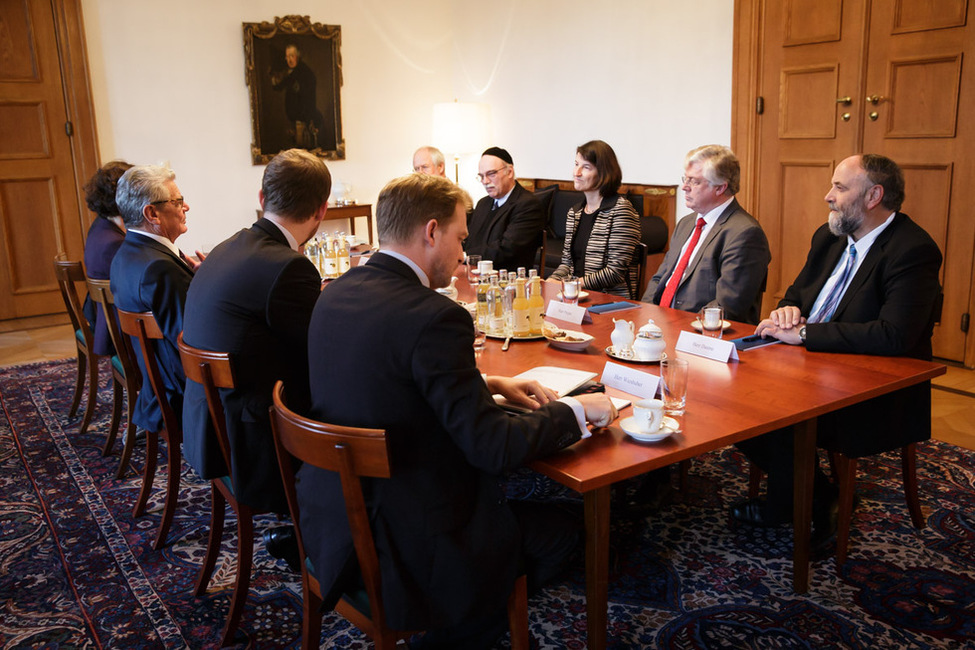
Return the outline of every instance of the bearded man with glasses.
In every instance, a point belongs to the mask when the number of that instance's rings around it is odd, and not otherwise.
[[[546,224],[546,217],[540,202],[533,193],[525,189],[516,181],[512,157],[506,150],[498,147],[491,147],[483,152],[479,165],[478,181],[482,183],[488,195],[478,202],[468,220],[469,235],[465,243],[465,253],[479,255],[485,260],[493,260],[495,269],[513,270],[519,267],[533,267],[536,253],[541,243],[542,231]]]

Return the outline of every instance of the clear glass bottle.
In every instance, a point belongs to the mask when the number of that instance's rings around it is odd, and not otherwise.
[[[338,277],[338,265],[336,245],[338,243],[330,236],[326,235],[325,240],[323,259],[324,263],[324,277],[331,279]]]
[[[514,328],[514,302],[516,295],[516,290],[517,276],[515,272],[509,272],[506,285],[504,288],[503,304],[504,320],[504,334],[506,337],[513,336]]]
[[[339,233],[337,240],[338,247],[337,256],[337,270],[339,276],[351,269],[351,260],[350,245],[348,239],[343,233]]]
[[[543,323],[544,301],[539,277],[535,275],[530,278],[530,294],[528,300],[530,330],[532,335],[542,335]]]
[[[491,275],[487,273],[482,273],[479,279],[479,283],[477,287],[476,299],[477,303],[477,321],[478,327],[482,332],[487,332],[489,323],[487,300],[487,293],[490,286],[489,276]]]
[[[490,276],[490,282],[487,294],[488,328],[487,333],[498,336],[503,335],[504,329],[503,290],[500,286],[498,273],[492,273]]]

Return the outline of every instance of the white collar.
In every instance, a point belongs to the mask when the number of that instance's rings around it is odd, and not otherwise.
[[[129,231],[134,232],[152,239],[162,244],[175,255],[182,260],[181,250],[169,239],[160,235],[135,228],[129,228]]]
[[[379,252],[394,258],[402,262],[411,268],[417,276],[419,280],[425,287],[430,288],[430,284],[428,276],[426,274],[412,259],[401,253],[387,249],[380,249]],[[370,261],[373,259],[371,256]]]
[[[291,249],[298,253],[299,245],[295,238],[291,233],[281,222],[282,221],[280,217],[276,215],[271,215],[266,213],[263,218],[276,226],[284,235]]]

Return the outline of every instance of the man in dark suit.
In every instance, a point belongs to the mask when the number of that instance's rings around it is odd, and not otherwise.
[[[735,197],[740,185],[740,166],[737,158],[729,148],[718,145],[706,145],[690,151],[686,157],[682,188],[685,194],[685,204],[695,212],[677,222],[666,257],[648,284],[643,301],[696,313],[705,307],[722,306],[728,319],[756,324],[759,320],[762,294],[771,257],[767,239],[759,223],[739,205]]]
[[[355,268],[325,288],[315,308],[309,331],[309,359],[313,418],[336,424],[386,429],[394,474],[390,480],[369,480],[366,490],[380,564],[387,620],[394,629],[433,629],[422,642],[425,648],[485,648],[503,631],[506,598],[519,571],[526,571],[531,591],[556,574],[577,542],[578,522],[550,504],[507,503],[497,483],[499,474],[589,436],[585,421],[605,427],[617,414],[604,394],[554,400],[551,392],[534,383],[481,375],[475,364],[471,315],[464,309],[432,289],[446,286],[462,257],[467,228],[462,190],[445,178],[415,174],[389,182],[377,200],[377,222],[381,249],[367,264]],[[328,607],[354,582],[355,560],[338,476],[306,465],[297,474],[302,532]],[[536,409],[526,415],[511,416],[495,404],[493,392]]]
[[[825,198],[830,208],[829,220],[814,233],[807,262],[777,308],[757,326],[756,333],[794,345],[803,345],[811,352],[833,352],[903,356],[931,360],[931,340],[936,303],[940,293],[939,274],[942,257],[935,241],[900,209],[904,196],[904,176],[895,162],[881,155],[865,154],[844,159],[833,172],[832,187]],[[819,417],[817,434],[820,442],[854,458],[930,438],[930,383],[925,382]],[[772,525],[792,520],[792,429],[784,429],[737,445],[768,474],[767,500],[752,499],[734,505],[731,516],[742,522],[755,525]],[[831,486],[817,465],[814,501],[814,521],[819,535],[821,526],[833,527]]]
[[[316,232],[326,211],[331,184],[330,172],[320,159],[304,150],[290,149],[275,156],[265,168],[259,200],[265,215],[249,228],[242,230],[214,248],[195,276],[185,303],[184,339],[187,344],[207,350],[230,353],[234,365],[236,389],[220,389],[229,440],[236,499],[258,510],[284,513],[288,511],[275,454],[268,413],[273,385],[279,378],[287,384],[289,400],[302,412],[308,408],[308,377],[307,354],[308,324],[322,281],[313,263],[298,251]],[[188,380],[183,410],[184,452],[187,460],[205,480],[229,474],[211,424],[203,386]]]
[[[488,195],[480,200],[475,207],[468,221],[469,234],[465,246],[466,253],[481,255],[483,260],[493,260],[494,268],[514,270],[519,267],[532,267],[542,238],[542,232],[546,225],[546,216],[538,199],[516,181],[512,158],[506,150],[492,146],[483,153],[479,163],[478,179],[483,185]]]
[[[174,180],[175,175],[170,169],[154,166],[137,166],[126,171],[119,181],[116,200],[127,229],[125,238],[111,264],[110,283],[116,307],[129,312],[152,311],[164,335],[156,348],[160,369],[168,400],[176,413],[181,413],[185,379],[177,346],[177,338],[183,327],[183,311],[186,295],[196,265],[175,246],[176,239],[187,230],[186,217],[189,208]],[[136,403],[133,419],[137,425],[149,431],[159,431],[163,426],[161,410],[151,387],[139,346],[135,345],[137,360],[143,376],[143,384]]]

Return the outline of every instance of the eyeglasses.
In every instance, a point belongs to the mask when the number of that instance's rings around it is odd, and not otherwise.
[[[503,167],[485,172],[484,174],[477,174],[476,178],[479,182],[483,183],[485,179],[493,181],[498,173],[503,170],[507,168],[507,166],[503,166]]]
[[[682,185],[688,185],[692,187],[697,187],[709,182],[705,179],[685,176],[681,176],[681,181]]]
[[[175,206],[177,210],[182,209],[184,205],[184,197],[180,197],[173,199],[169,199],[152,202],[151,205],[160,205],[166,203],[171,203]]]

